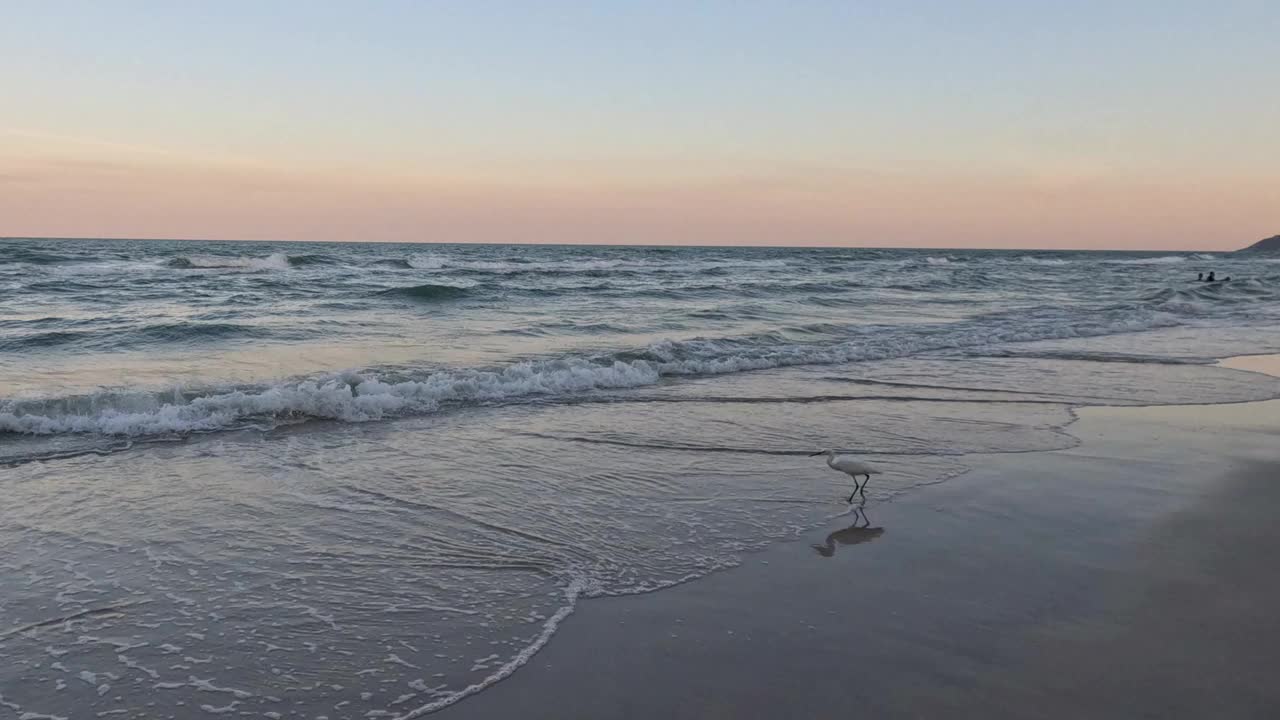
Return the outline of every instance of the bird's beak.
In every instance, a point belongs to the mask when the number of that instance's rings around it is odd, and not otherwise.
[[[813,453],[809,454],[809,456],[818,456],[824,454],[825,451],[820,451]]]

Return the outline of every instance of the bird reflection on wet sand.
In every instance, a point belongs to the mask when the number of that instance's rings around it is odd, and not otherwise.
[[[882,527],[871,527],[869,518],[863,508],[859,507],[854,509],[855,521],[848,527],[828,534],[823,544],[812,544],[813,550],[825,557],[832,557],[835,553],[837,545],[854,545],[872,541],[881,536],[886,530]]]

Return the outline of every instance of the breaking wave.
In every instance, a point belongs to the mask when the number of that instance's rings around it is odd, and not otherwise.
[[[288,256],[283,253],[275,253],[265,257],[201,255],[178,256],[169,260],[166,265],[173,268],[184,269],[232,269],[256,271],[271,270],[287,270],[291,266]]]
[[[1167,255],[1169,256],[1149,257],[1126,258],[1103,260],[1102,262],[1109,264],[1152,265],[1172,264],[1186,262],[1189,257],[1182,255]]]
[[[302,267],[316,265],[332,265],[340,263],[337,259],[321,254],[288,255],[284,253],[274,253],[263,257],[249,256],[195,255],[179,255],[168,260],[164,264],[169,267],[181,269],[231,269],[253,271],[276,270],[286,270],[292,267]]]
[[[1064,266],[1072,264],[1072,261],[1060,258],[1050,258],[1030,256],[1022,256],[1020,259],[1021,262],[1035,265],[1048,266]]]
[[[378,293],[382,295],[398,297],[424,302],[430,302],[459,299],[469,296],[470,292],[468,288],[459,286],[434,284],[427,284],[389,289]]]
[[[733,338],[659,341],[637,350],[594,356],[571,355],[555,359],[518,362],[498,369],[466,369],[432,372],[393,381],[374,372],[346,372],[264,386],[210,388],[175,397],[175,393],[119,392],[78,397],[0,401],[0,432],[42,434],[90,433],[135,437],[220,430],[250,425],[269,426],[311,419],[363,422],[438,411],[447,406],[508,401],[534,396],[561,397],[598,390],[649,386],[671,376],[716,375],[800,365],[823,365],[904,357],[926,352],[1050,339],[1099,336],[1176,325],[1176,319],[1162,314],[1120,308],[1083,317],[1046,314],[1032,319],[1008,317],[990,324],[962,323],[933,328],[928,332],[856,328],[846,341],[823,343],[789,343],[779,332]],[[466,292],[459,287],[443,291],[440,285],[403,289],[433,297],[442,292]]]
[[[435,271],[446,270],[469,274],[489,274],[502,275],[535,274],[565,275],[580,274],[686,273],[720,274],[732,270],[767,270],[788,268],[787,261],[780,259],[754,259],[703,261],[684,266],[674,266],[664,259],[645,260],[596,258],[557,260],[531,260],[519,257],[488,259],[465,259],[433,253],[416,253],[406,257],[382,258],[368,264],[376,266]]]

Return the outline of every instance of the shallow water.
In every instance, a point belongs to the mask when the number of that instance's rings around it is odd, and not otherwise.
[[[1280,396],[1275,379],[1210,365],[1220,355],[1280,351],[1280,262],[1269,256],[853,250],[606,248],[0,240],[0,464],[0,560],[6,579],[0,598],[0,693],[13,710],[66,716],[122,710],[133,718],[202,715],[392,717],[440,706],[513,670],[546,640],[580,597],[650,591],[736,563],[743,554],[843,514],[850,484],[806,453],[829,446],[857,452],[888,469],[867,490],[876,501],[963,473],[966,453],[1023,452],[1069,447],[1073,406],[1245,401]],[[1193,283],[1195,272],[1211,269],[1234,280],[1213,286]]]

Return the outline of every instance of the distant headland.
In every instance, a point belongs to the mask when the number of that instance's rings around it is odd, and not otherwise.
[[[1261,240],[1247,247],[1241,249],[1240,251],[1280,251],[1280,235],[1277,235]]]

